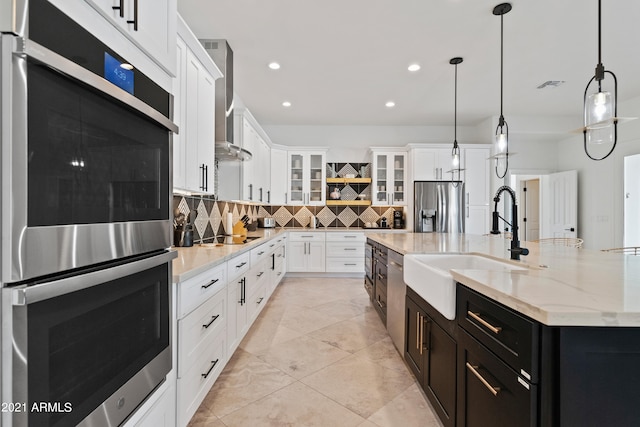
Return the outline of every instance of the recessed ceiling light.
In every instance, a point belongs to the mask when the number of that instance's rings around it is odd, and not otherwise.
[[[391,101],[387,101],[389,102],[386,102],[385,106],[389,108],[391,108],[395,106],[395,102]]]
[[[276,62],[272,62],[268,64],[269,68],[273,70],[277,70],[280,69],[280,64]]]
[[[408,66],[408,70],[412,72],[415,72],[421,69],[421,66],[418,64],[412,64]]]
[[[292,105],[291,102],[287,101],[284,101],[282,104],[282,106],[286,107],[290,107]]]

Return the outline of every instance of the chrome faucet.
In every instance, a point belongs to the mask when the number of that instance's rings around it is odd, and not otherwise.
[[[520,247],[520,242],[518,236],[518,228],[516,196],[514,190],[508,186],[504,185],[498,189],[494,198],[495,203],[492,221],[492,227],[491,234],[500,234],[498,227],[498,219],[502,219],[506,223],[512,227],[512,231],[513,233],[511,242],[510,257],[513,260],[520,260],[520,255],[525,256],[529,254],[529,250],[526,248]],[[498,215],[498,203],[500,200],[500,196],[505,190],[511,195],[512,205],[512,224],[510,224],[503,218]]]

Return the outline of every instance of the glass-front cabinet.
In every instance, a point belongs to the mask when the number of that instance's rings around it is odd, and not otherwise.
[[[326,152],[316,151],[293,151],[288,153],[288,196],[286,202],[290,204],[317,205],[323,205],[325,202],[325,185],[326,175],[325,166]]]
[[[385,152],[373,151],[373,167],[372,171],[373,185],[372,192],[373,196],[372,205],[393,205],[400,206],[408,204],[406,198],[407,190],[407,152]]]

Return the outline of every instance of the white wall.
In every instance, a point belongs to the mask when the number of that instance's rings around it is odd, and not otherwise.
[[[585,240],[584,247],[599,250],[600,249],[623,246],[624,202],[624,165],[624,156],[640,153],[640,119],[618,125],[618,145],[610,157],[601,161],[590,160],[584,152],[582,134],[565,139],[558,144],[558,170],[569,170],[574,169],[578,171],[578,188],[579,236]],[[618,104],[618,115],[624,117],[640,117],[640,98]]]

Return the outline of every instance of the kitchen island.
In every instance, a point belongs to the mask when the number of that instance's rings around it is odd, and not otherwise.
[[[499,237],[432,233],[431,234],[369,235],[371,239],[402,255],[421,253],[459,253],[474,254],[519,266],[525,269],[453,269],[449,272],[456,283],[456,311],[454,320],[447,319],[411,288],[407,287],[405,360],[420,382],[426,394],[445,426],[488,425],[533,426],[640,425],[635,379],[640,375],[640,258],[631,256],[525,242],[521,246],[529,248],[530,254],[519,261],[509,260],[509,241]]]

